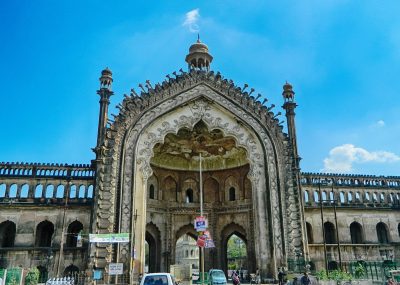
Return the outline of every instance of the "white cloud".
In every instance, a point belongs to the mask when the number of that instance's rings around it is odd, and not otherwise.
[[[198,25],[198,21],[200,17],[199,9],[197,8],[186,13],[185,18],[185,19],[182,25],[188,27],[189,31],[193,33],[196,33],[200,30]]]
[[[384,151],[376,151],[370,152],[362,148],[356,147],[351,144],[346,144],[332,148],[329,153],[329,157],[324,159],[324,172],[338,172],[342,173],[351,172],[353,168],[353,163],[366,163],[370,162],[381,163],[389,163],[396,162],[400,161],[400,156],[390,152]]]
[[[382,120],[380,120],[376,122],[376,125],[380,127],[381,127],[385,126],[385,122]]]

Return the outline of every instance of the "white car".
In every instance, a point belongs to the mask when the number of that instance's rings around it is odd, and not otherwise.
[[[140,285],[178,285],[178,284],[175,280],[174,276],[172,274],[168,273],[150,273],[144,275],[141,280]]]

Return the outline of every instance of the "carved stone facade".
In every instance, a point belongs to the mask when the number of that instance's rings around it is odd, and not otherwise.
[[[94,220],[96,227],[92,230],[98,233],[114,232],[115,221],[119,220],[119,232],[132,232],[132,243],[119,246],[117,260],[129,264],[130,252],[135,250],[139,256],[134,272],[140,272],[143,264],[145,235],[146,224],[153,222],[161,232],[161,269],[166,271],[173,260],[174,245],[177,239],[176,234],[181,227],[192,224],[195,216],[199,214],[199,202],[188,205],[182,201],[161,201],[154,210],[149,206],[147,192],[150,185],[149,180],[154,173],[158,192],[164,193],[162,177],[157,177],[152,164],[153,151],[157,144],[162,144],[167,135],[176,134],[183,129],[192,131],[198,123],[204,124],[210,133],[215,130],[221,131],[225,137],[232,138],[237,148],[244,149],[246,154],[245,173],[243,167],[225,168],[222,164],[210,169],[204,169],[204,175],[213,179],[217,193],[223,193],[226,178],[234,177],[232,184],[237,185],[241,199],[232,204],[222,199],[215,204],[205,205],[206,214],[209,219],[213,235],[222,246],[206,255],[208,265],[218,267],[226,267],[226,252],[219,252],[226,247],[227,238],[236,231],[248,242],[248,250],[253,261],[250,270],[259,267],[265,275],[273,275],[278,266],[286,263],[287,257],[296,249],[303,250],[299,197],[292,181],[291,152],[287,139],[277,121],[266,107],[215,73],[194,70],[189,73],[183,73],[175,79],[149,89],[147,94],[142,93],[139,100],[134,94],[124,100],[120,108],[120,113],[108,130],[104,143],[105,150],[97,162],[98,172],[97,185],[98,197]],[[181,169],[167,164],[157,166],[174,178],[178,194],[185,191],[183,183],[186,178],[181,172],[188,173],[187,177],[192,177],[194,196],[199,195],[199,171],[197,166],[192,169]],[[112,259],[113,252],[107,248],[96,246],[94,261],[96,267],[103,267]],[[212,178],[215,172],[225,172],[225,175],[217,179]],[[190,157],[192,166],[198,164],[194,157]],[[231,208],[239,202],[239,208]],[[222,240],[224,230],[227,236]],[[206,165],[209,158],[204,157]],[[222,197],[226,195],[216,194]],[[228,231],[230,225],[232,230]]]
[[[199,41],[192,46],[188,72],[174,73],[161,83],[153,85],[148,80],[139,95],[133,90],[118,106],[119,112],[112,121],[107,118],[109,99],[112,94],[112,72],[106,68],[100,79],[100,113],[97,144],[95,148],[96,158],[90,166],[21,164],[4,163],[0,165],[0,258],[25,267],[36,266],[47,267],[52,276],[59,275],[72,266],[80,270],[101,269],[107,271],[109,262],[123,262],[125,271],[135,278],[144,271],[145,243],[149,245],[149,271],[169,271],[169,266],[175,263],[176,241],[185,234],[198,237],[192,222],[200,213],[200,199],[204,199],[204,211],[216,247],[205,251],[205,269],[214,268],[227,269],[227,241],[234,234],[244,240],[248,257],[248,270],[253,273],[258,267],[263,278],[276,276],[278,266],[285,266],[300,256],[322,268],[324,263],[323,241],[321,237],[320,203],[310,199],[321,181],[333,179],[335,187],[335,199],[341,195],[338,191],[360,191],[359,198],[371,189],[376,192],[369,192],[371,202],[353,197],[350,204],[348,194],[337,208],[338,216],[343,217],[338,224],[340,241],[349,242],[349,236],[346,232],[353,220],[362,226],[362,245],[341,245],[350,259],[359,255],[398,255],[398,237],[400,215],[397,211],[400,187],[400,177],[382,178],[380,183],[366,185],[363,177],[300,174],[296,137],[294,93],[290,84],[286,83],[283,88],[284,108],[286,112],[288,134],[283,133],[283,127],[269,107],[252,95],[254,89],[240,88],[217,72],[210,71],[211,57],[206,46]],[[87,233],[130,233],[130,242],[118,245],[95,243],[88,245]],[[376,224],[389,229],[390,239],[383,245],[369,238]],[[325,220],[332,223],[332,203],[322,205],[326,213]],[[330,260],[337,260],[335,245],[328,244]],[[83,247],[77,244],[78,231],[83,234]],[[361,228],[352,225],[352,234]],[[44,230],[48,230],[51,234],[43,235]],[[339,184],[347,180],[356,182]],[[380,233],[379,241],[385,237]],[[48,242],[39,243],[40,238]]]

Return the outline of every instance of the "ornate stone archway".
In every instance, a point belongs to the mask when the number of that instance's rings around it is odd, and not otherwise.
[[[132,180],[125,180],[123,187],[123,194],[122,207],[128,209],[136,208],[140,216],[144,217],[146,213],[145,197],[147,180],[152,174],[150,163],[154,146],[158,143],[163,142],[165,136],[169,133],[176,133],[183,127],[190,129],[200,120],[204,121],[210,129],[220,129],[227,135],[235,138],[238,146],[246,149],[250,163],[249,177],[255,192],[253,200],[257,215],[254,222],[257,236],[265,237],[263,243],[258,243],[255,250],[258,254],[260,264],[269,264],[270,268],[264,268],[265,271],[271,271],[275,266],[274,262],[277,256],[283,260],[283,249],[284,245],[280,234],[272,234],[281,232],[281,226],[279,204],[279,189],[276,156],[272,141],[261,125],[243,112],[243,110],[225,100],[205,85],[199,85],[191,90],[161,104],[156,109],[145,114],[129,132],[126,141],[125,164],[123,177],[134,177],[132,185]],[[138,221],[135,229],[133,225],[129,228],[130,215],[122,215],[122,231],[134,231],[137,238],[132,244],[142,244],[144,239],[140,239],[144,221]],[[274,246],[271,246],[270,241],[267,237],[273,235]],[[273,209],[269,214],[268,209]],[[179,107],[179,112],[175,111]],[[243,122],[243,118],[248,120]],[[167,245],[170,249],[172,245]],[[268,206],[269,202],[272,207]]]
[[[158,143],[162,143],[168,133],[177,133],[180,128],[192,129],[195,124],[201,120],[211,129],[219,129],[226,135],[235,139],[237,146],[245,149],[249,163],[249,177],[252,191],[251,197],[253,213],[249,215],[254,236],[260,237],[260,241],[254,244],[255,257],[262,272],[275,272],[277,262],[284,262],[288,246],[292,248],[302,246],[301,220],[294,218],[289,222],[287,218],[298,212],[299,206],[293,182],[294,177],[287,149],[287,142],[264,109],[260,107],[258,115],[254,115],[250,109],[256,110],[255,104],[249,108],[251,101],[241,101],[240,97],[230,98],[229,89],[211,86],[219,81],[212,82],[206,77],[190,73],[183,81],[184,92],[179,88],[170,91],[168,96],[153,94],[153,100],[146,99],[147,107],[133,99],[124,103],[122,112],[118,118],[118,125],[107,133],[111,137],[106,143],[112,150],[104,153],[104,168],[100,167],[97,184],[100,195],[107,196],[107,190],[117,186],[119,210],[111,203],[103,210],[99,206],[96,215],[99,228],[111,230],[113,211],[119,223],[118,232],[130,232],[135,238],[130,245],[120,245],[117,260],[128,264],[133,247],[143,245],[145,237],[146,214],[147,180],[152,174],[151,159],[154,147]],[[144,252],[139,251],[136,272],[140,271],[141,262]],[[171,249],[171,241],[165,236],[165,248]],[[131,103],[136,105],[137,110],[128,112],[128,107]],[[98,245],[96,252],[105,252]],[[97,264],[101,267],[101,259],[97,259]],[[106,213],[106,208],[111,209],[110,214]],[[190,80],[198,76],[199,81]],[[101,200],[102,206],[107,203]]]

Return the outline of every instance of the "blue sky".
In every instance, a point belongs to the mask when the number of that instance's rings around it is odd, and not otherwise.
[[[71,1],[32,1],[0,1],[1,66],[1,117],[0,161],[17,162],[88,163],[94,158],[91,148],[95,146],[98,116],[98,78],[102,69],[107,66],[113,71],[114,81],[110,112],[118,113],[114,106],[122,101],[123,95],[148,79],[154,84],[164,79],[166,75],[186,67],[184,59],[189,47],[196,39],[198,31],[214,57],[212,69],[217,70],[240,86],[247,84],[277,106],[275,112],[282,111],[282,86],[287,79],[294,87],[297,102],[296,119],[299,149],[302,160],[302,171],[370,174],[381,175],[400,175],[400,106],[399,102],[400,50],[400,1],[327,0],[323,1]]]

